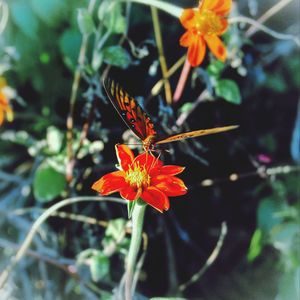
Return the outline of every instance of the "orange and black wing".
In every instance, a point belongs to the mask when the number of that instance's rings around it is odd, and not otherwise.
[[[112,80],[106,77],[103,82],[104,87],[107,94],[111,102],[127,126],[143,141],[150,136],[156,136],[156,131],[155,131],[153,123],[150,118],[143,110],[136,100],[127,93],[119,84]]]
[[[218,133],[234,129],[238,127],[237,125],[230,125],[232,126],[219,127],[208,129],[204,129],[187,132],[177,134],[161,139],[156,140],[155,144],[160,144],[172,142],[186,139],[191,138]]]

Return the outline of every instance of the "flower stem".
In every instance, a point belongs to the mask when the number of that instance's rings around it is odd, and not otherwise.
[[[136,264],[137,257],[140,247],[142,238],[142,234],[144,218],[145,211],[147,204],[140,204],[138,200],[134,207],[132,215],[132,232],[130,245],[127,259],[126,268],[126,272],[125,295],[125,300],[131,300],[134,292],[132,289],[133,276]]]
[[[174,93],[173,100],[175,102],[179,101],[179,100],[181,97],[187,80],[191,67],[190,62],[189,64],[188,58],[186,58],[185,63],[180,76],[176,89]]]

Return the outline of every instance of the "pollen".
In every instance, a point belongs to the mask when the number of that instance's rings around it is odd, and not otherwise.
[[[200,15],[200,13],[196,15],[196,21],[197,19],[194,29],[194,33],[198,35],[206,35],[219,34],[222,30],[222,18],[216,14],[212,11],[208,10],[204,10]]]
[[[125,178],[126,182],[127,182],[133,187],[137,188],[146,187],[150,185],[150,177],[145,167],[141,167],[138,163],[134,163],[129,169],[126,173]]]

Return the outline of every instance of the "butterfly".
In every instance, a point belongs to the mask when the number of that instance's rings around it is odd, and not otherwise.
[[[119,114],[125,123],[142,142],[143,147],[145,151],[152,150],[156,144],[162,144],[206,135],[213,134],[230,130],[237,128],[239,126],[235,125],[219,127],[208,129],[203,129],[176,134],[165,137],[160,137],[157,132],[151,119],[138,103],[135,98],[131,97],[119,84],[108,78],[104,78],[103,85],[105,90],[112,104]]]

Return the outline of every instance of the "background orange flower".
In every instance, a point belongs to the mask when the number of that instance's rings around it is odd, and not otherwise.
[[[188,47],[188,59],[190,64],[195,67],[201,64],[204,58],[206,50],[206,44],[217,58],[224,62],[227,56],[227,52],[225,47],[219,36],[223,34],[228,28],[228,23],[225,17],[229,14],[233,0],[203,0],[196,9],[185,9],[180,18],[180,22],[187,31],[180,37],[180,45],[184,47]]]
[[[140,198],[159,211],[162,212],[169,209],[169,197],[177,196],[186,194],[187,189],[183,181],[175,176],[183,171],[184,167],[169,165],[164,166],[163,162],[148,152],[145,152],[135,157],[132,151],[125,145],[116,145],[116,152],[120,166],[120,170],[105,175],[93,184],[91,188],[103,195],[108,195],[115,192],[119,192],[122,198],[131,201],[136,200]]]
[[[0,126],[3,124],[5,116],[10,123],[13,119],[13,112],[9,104],[9,101],[3,90],[7,85],[6,80],[2,77],[0,77]]]

